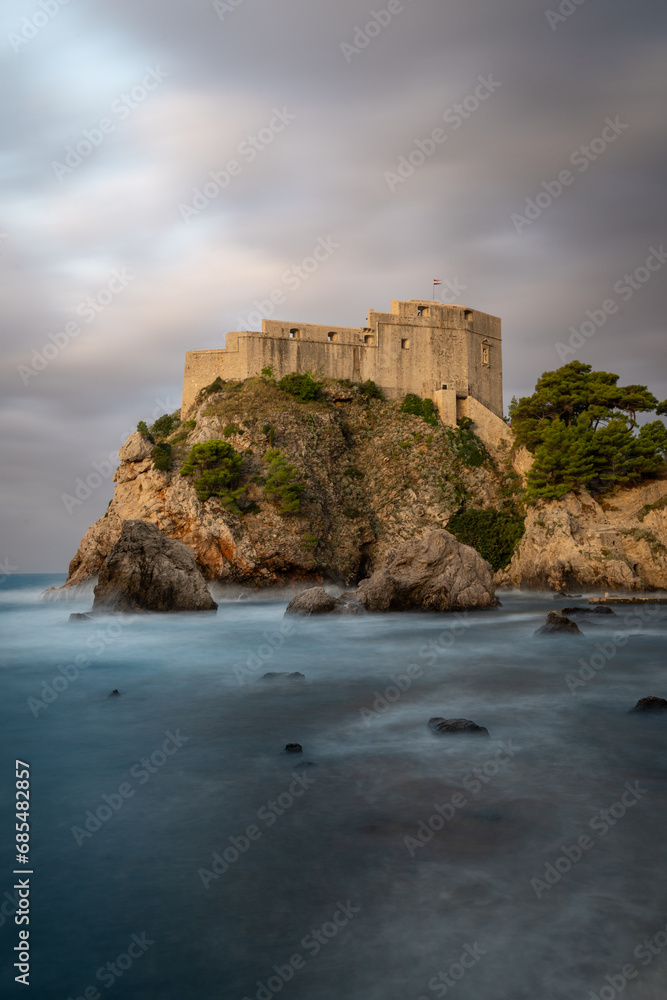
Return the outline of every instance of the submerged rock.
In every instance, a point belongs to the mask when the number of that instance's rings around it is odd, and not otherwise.
[[[490,735],[487,729],[476,724],[470,720],[460,718],[458,719],[447,719],[440,717],[434,717],[428,720],[428,728],[435,734],[463,733],[478,734],[488,736]]]
[[[285,614],[306,616],[322,614],[358,614],[363,610],[356,601],[353,594],[347,593],[337,598],[330,594],[322,587],[313,587],[298,594],[289,602]]]
[[[582,634],[578,626],[563,614],[558,612],[549,612],[547,616],[547,623],[535,631],[533,635],[544,635],[557,633]]]
[[[128,520],[123,523],[120,537],[109,553],[101,567],[93,605],[93,612],[138,612],[215,611],[217,607],[208,590],[204,579],[196,564],[193,551],[183,543],[166,537],[155,525],[144,521]]]
[[[606,605],[598,605],[593,607],[566,607],[561,609],[560,614],[566,616],[581,614],[608,615],[614,615],[616,614],[610,606]]]
[[[284,681],[305,680],[305,675],[297,671],[292,672],[267,672],[262,676],[262,680],[275,681]]]
[[[667,699],[652,696],[648,696],[639,700],[630,713],[659,713],[667,711]]]
[[[368,579],[360,583],[356,596],[367,611],[382,612],[398,610],[445,611],[495,607],[499,603],[495,595],[492,568],[475,549],[462,544],[450,533],[444,530],[436,530],[423,537],[400,545],[386,567],[377,571]]]
[[[290,743],[285,746],[285,751],[289,753],[302,753],[303,749],[301,745],[297,743]]]
[[[69,617],[70,622],[74,621],[78,621],[91,620],[94,616],[90,613],[71,613]]]
[[[114,689],[109,695],[108,697],[111,697],[120,696],[120,691],[119,693],[118,689]]]

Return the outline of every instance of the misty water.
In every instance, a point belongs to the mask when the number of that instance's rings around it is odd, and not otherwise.
[[[69,613],[90,608],[90,598],[45,603],[38,595],[60,577],[12,577],[3,584],[2,810],[0,943],[5,957],[13,946],[13,759],[30,762],[32,842],[31,936],[33,996],[43,1000],[94,995],[171,1000],[268,999],[279,994],[293,1000],[410,1000],[443,996],[489,1000],[664,997],[667,985],[666,825],[666,719],[626,714],[641,696],[667,696],[664,668],[667,607],[581,620],[582,637],[533,638],[547,611],[563,606],[549,595],[503,594],[501,608],[459,616],[410,614],[285,620],[286,596],[221,599],[217,614],[142,616],[69,623]],[[431,716],[468,718],[489,729],[490,736],[434,736],[425,725]],[[261,680],[270,671],[301,672],[306,679]],[[3,995],[22,995],[5,970]],[[293,741],[303,745],[302,755],[283,751]]]

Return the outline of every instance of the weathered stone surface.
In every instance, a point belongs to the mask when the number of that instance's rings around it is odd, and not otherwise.
[[[545,635],[557,633],[574,634],[582,634],[578,626],[563,614],[556,612],[549,612],[547,616],[547,623],[535,631],[534,635]]]
[[[613,609],[606,605],[599,605],[592,607],[568,607],[562,608],[560,613],[566,617],[574,615],[614,615],[616,614]]]
[[[167,538],[153,525],[146,522],[133,520],[124,522],[119,540],[114,546],[101,567],[93,605],[93,612],[136,612],[215,611],[218,607],[209,594],[205,581],[196,564],[193,552],[183,543]]]
[[[665,699],[653,696],[648,696],[639,700],[633,709],[630,710],[631,713],[658,713],[667,712],[667,700]]]
[[[492,568],[474,549],[458,542],[454,536],[445,530],[436,530],[423,537],[399,546],[387,566],[360,583],[357,598],[367,611],[380,612],[403,610],[432,611],[445,611],[492,607],[499,604],[494,592]]]
[[[285,614],[305,616],[336,613],[341,614],[358,614],[363,610],[350,594],[344,594],[337,598],[331,595],[323,587],[313,587],[298,594],[289,602]]]
[[[667,507],[660,502],[667,494],[667,477],[662,476],[634,487],[619,490],[609,502],[597,503],[585,490],[569,493],[559,500],[541,502],[528,509],[524,534],[507,569],[496,572],[496,586],[543,590],[554,589],[563,592],[563,598],[580,589],[605,591],[620,590],[632,592],[667,589]]]
[[[153,446],[141,433],[137,431],[130,435],[118,452],[121,462],[138,462],[150,458],[152,454]]]
[[[460,718],[456,719],[447,719],[440,717],[434,717],[428,720],[428,726],[432,733],[439,735],[444,734],[451,734],[465,733],[482,735],[487,737],[490,735],[487,729],[476,724],[469,720]]]

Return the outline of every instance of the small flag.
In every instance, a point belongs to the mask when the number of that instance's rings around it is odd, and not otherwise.
[[[441,285],[442,283],[443,282],[439,279],[434,279],[433,282],[434,285]]]

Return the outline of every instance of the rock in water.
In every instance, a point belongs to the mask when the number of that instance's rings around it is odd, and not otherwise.
[[[358,614],[363,610],[351,594],[347,593],[337,598],[331,595],[323,587],[313,587],[298,594],[289,602],[285,614],[306,616],[331,613],[344,614]]]
[[[562,608],[560,613],[565,616],[569,616],[579,614],[610,615],[614,615],[616,614],[610,606],[606,605],[597,605],[593,607],[568,607]]]
[[[432,531],[422,538],[406,542],[399,546],[385,568],[378,570],[368,579],[361,582],[356,596],[365,609],[372,612],[402,610],[429,611],[447,611],[493,607],[499,603],[495,595],[492,568],[475,549],[462,544],[450,533],[442,529]]]
[[[434,717],[428,720],[428,726],[431,731],[436,734],[461,733],[467,733],[484,735],[488,737],[490,735],[487,729],[478,725],[471,721],[466,719],[447,719],[439,717]]]
[[[109,553],[101,567],[93,605],[93,611],[118,612],[138,612],[215,611],[217,607],[208,590],[204,579],[196,564],[193,551],[181,542],[167,538],[152,523],[136,520],[125,520],[122,526],[121,536]]]
[[[667,711],[667,700],[653,696],[648,696],[639,700],[634,708],[629,711],[632,713],[659,713]]]
[[[578,626],[563,614],[556,612],[549,612],[547,616],[547,623],[535,631],[534,635],[545,635],[557,633],[582,634]]]

